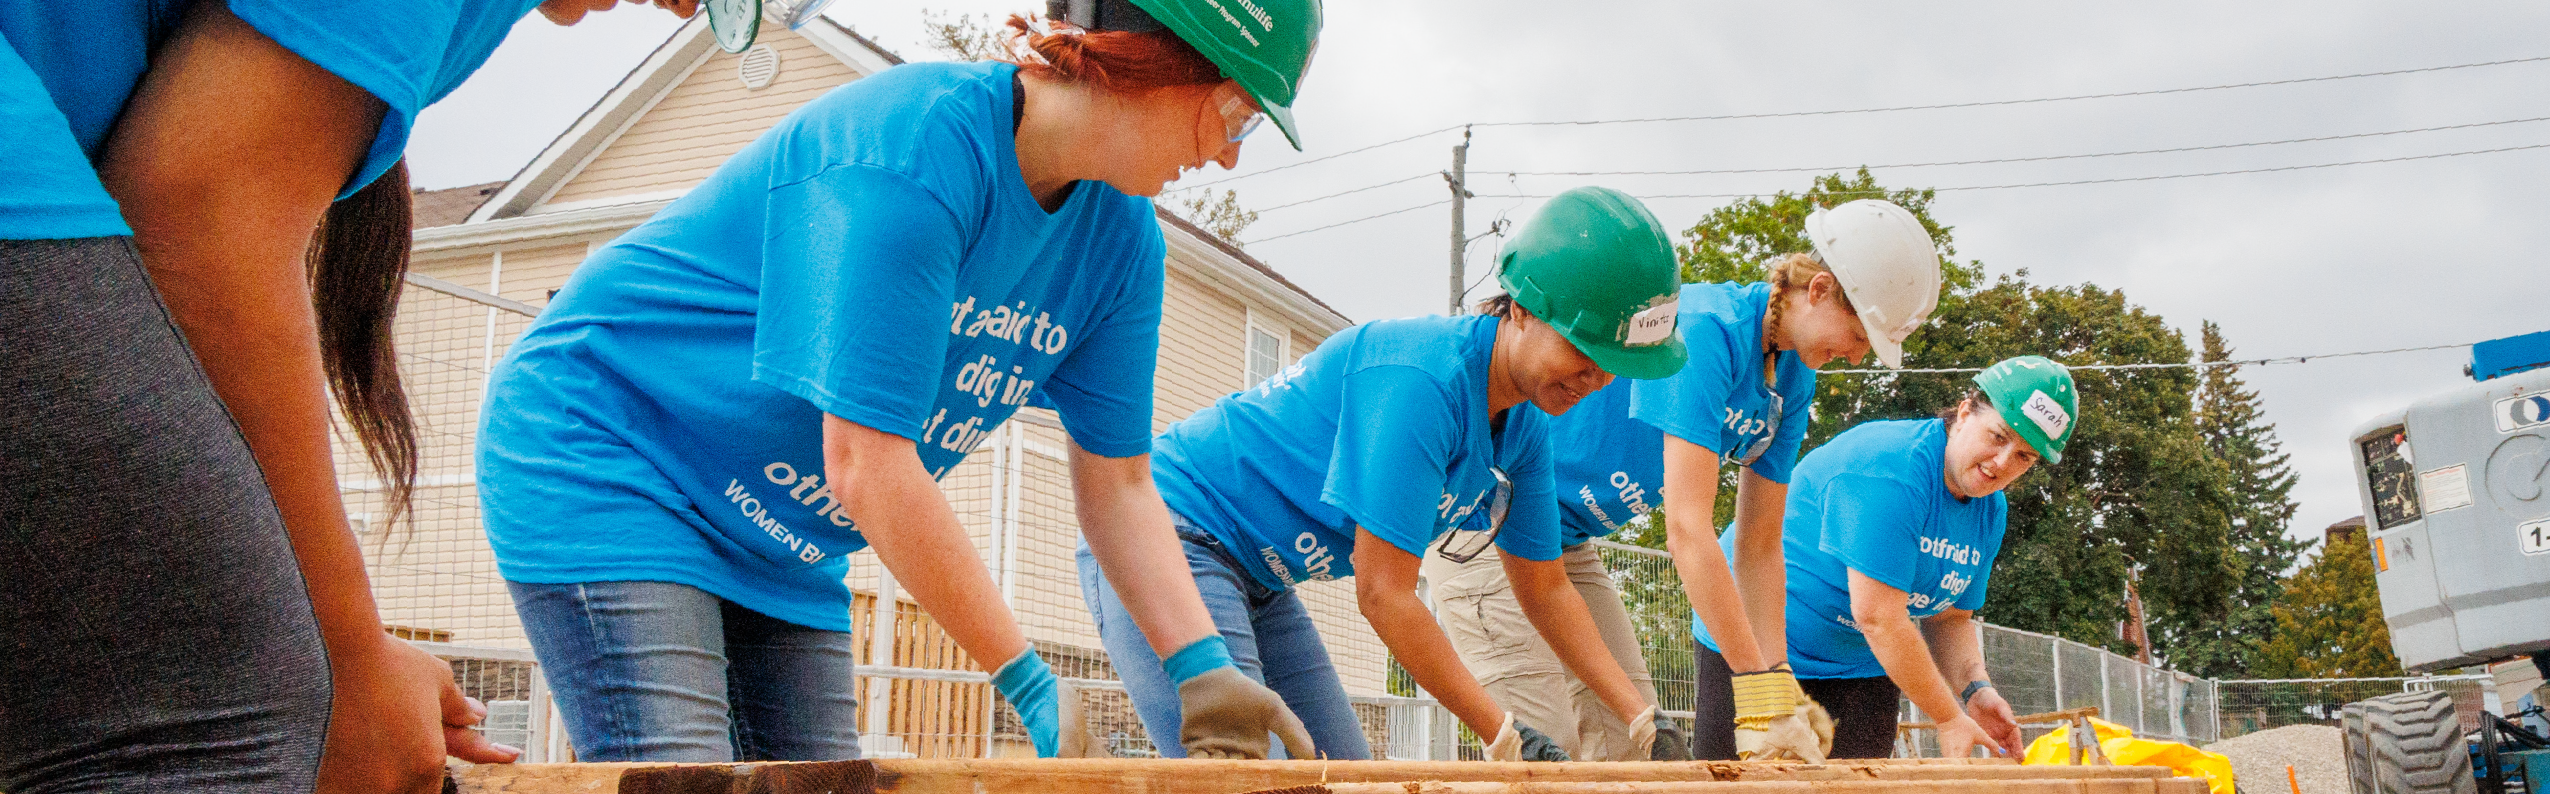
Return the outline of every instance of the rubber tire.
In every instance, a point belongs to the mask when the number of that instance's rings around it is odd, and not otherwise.
[[[2449,692],[2429,691],[2384,696],[2345,706],[2341,714],[2351,788],[2357,794],[2478,794],[2467,744]]]

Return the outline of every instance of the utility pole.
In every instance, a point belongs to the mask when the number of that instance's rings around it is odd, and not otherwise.
[[[1453,159],[1451,169],[1442,173],[1451,192],[1451,210],[1449,302],[1449,315],[1458,316],[1464,313],[1463,300],[1466,291],[1465,270],[1465,253],[1467,238],[1465,232],[1465,200],[1475,195],[1466,189],[1466,154],[1471,137],[1470,130],[1465,126],[1463,142],[1452,148]]]

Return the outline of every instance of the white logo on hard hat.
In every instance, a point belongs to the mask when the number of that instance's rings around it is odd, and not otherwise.
[[[1662,303],[1654,305],[1633,315],[1626,327],[1624,344],[1628,346],[1646,346],[1662,343],[1671,337],[1675,331],[1678,308],[1678,299],[1669,299]]]
[[[2022,406],[2022,413],[2040,428],[2050,441],[2063,439],[2071,418],[2058,402],[2040,390],[2035,390]]]

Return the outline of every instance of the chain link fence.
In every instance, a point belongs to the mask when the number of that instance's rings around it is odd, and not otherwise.
[[[2218,682],[2221,694],[2219,720],[2222,739],[2289,725],[2340,726],[2341,709],[2345,704],[2400,692],[2442,690],[2452,694],[2464,731],[2475,730],[2494,677],[2484,674],[2406,677],[2224,680]]]
[[[349,512],[363,529],[376,595],[392,632],[452,661],[466,692],[491,704],[490,735],[549,761],[572,757],[494,561],[478,513],[473,457],[479,407],[488,374],[538,307],[420,274],[406,288],[396,327],[402,367],[418,422],[421,468],[415,511],[401,527],[384,530],[380,489],[349,432],[340,429],[339,464]],[[999,429],[963,431],[972,451],[941,485],[1026,633],[1061,675],[1076,681],[1093,726],[1120,757],[1157,754],[1106,658],[1081,593],[1074,557],[1080,534],[1072,499],[1066,437],[1050,413],[1027,409]],[[2337,705],[2409,686],[2442,685],[2475,704],[2480,683],[2456,678],[2427,684],[2402,679],[2300,682],[2212,681],[2160,669],[2081,643],[1987,624],[1981,628],[1985,658],[2001,693],[2023,715],[2088,706],[2146,736],[2200,743],[2285,724],[2334,724]],[[1032,751],[1015,714],[992,692],[980,664],[966,656],[866,553],[851,559],[852,619],[858,646],[861,749],[872,757],[1024,756]],[[1350,583],[1325,581],[1300,588],[1377,757],[1405,760],[1477,758],[1480,741],[1404,678],[1356,608]],[[1691,613],[1670,559],[1661,551],[1596,540],[1633,618],[1666,714],[1688,721],[1694,695]],[[1898,754],[1936,754],[1928,736],[1916,731]],[[1906,702],[1905,722],[1928,721]]]

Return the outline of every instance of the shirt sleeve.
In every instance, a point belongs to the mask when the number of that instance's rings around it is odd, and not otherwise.
[[[1549,441],[1549,418],[1528,402],[1510,409],[1508,431],[1518,435],[1507,440],[1520,446],[1505,468],[1514,488],[1507,518],[1495,538],[1496,545],[1506,553],[1529,560],[1546,561],[1558,559],[1561,554],[1559,512],[1555,495],[1555,478],[1552,451]]]
[[[1399,549],[1420,557],[1436,533],[1449,465],[1459,434],[1453,422],[1453,405],[1442,385],[1417,368],[1393,365],[1368,368],[1348,375],[1342,386],[1337,435],[1320,501],[1340,510],[1365,529]]]
[[[954,213],[935,195],[905,175],[867,166],[847,165],[826,169],[807,179],[771,188],[764,230],[763,279],[754,337],[754,379],[807,400],[824,412],[870,428],[918,440],[921,425],[936,397],[944,371],[956,278],[966,234]]]
[[[1824,486],[1819,547],[1840,560],[1850,569],[1905,592],[1913,591],[1920,545],[1914,498],[1901,483],[1886,478],[1847,473],[1836,476]]]
[[[1669,378],[1637,381],[1633,386],[1630,416],[1674,436],[1723,456],[1728,452],[1725,432],[1726,406],[1736,375],[1732,362],[1725,359],[1723,342],[1705,331],[1720,328],[1712,324],[1695,324],[1686,339],[1689,356],[1684,368]]]
[[[1974,584],[1955,601],[1954,608],[1970,611],[1980,610],[1985,604],[1993,570],[1996,566],[1998,553],[2006,536],[2007,518],[2007,498],[1997,500],[1993,512],[1990,541],[1985,551],[1984,564],[1979,568]]]
[[[1775,483],[1788,484],[1795,467],[1803,441],[1809,429],[1816,389],[1816,373],[1801,364],[1796,368],[1800,371],[1802,384],[1782,384],[1790,387],[1782,390],[1783,416],[1772,445],[1750,468],[1759,475]]]
[[[1087,334],[1083,339],[1066,339],[1072,350],[1039,390],[1059,413],[1067,431],[1078,446],[1105,457],[1128,457],[1149,453],[1163,286],[1165,249],[1155,225],[1136,237],[1125,285],[1108,310],[1083,329],[1054,328],[1046,333]]]
[[[339,194],[341,199],[365,187],[403,157],[409,134],[419,114],[479,68],[512,28],[536,3],[529,0],[344,0],[322,3],[287,0],[228,0],[233,13],[284,48],[375,96],[384,104],[383,118],[363,161]]]

